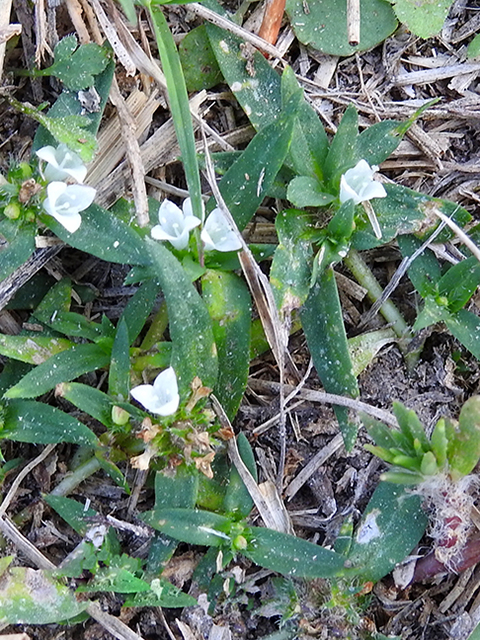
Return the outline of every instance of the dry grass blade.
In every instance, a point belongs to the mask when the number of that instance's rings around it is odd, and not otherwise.
[[[238,255],[242,270],[256,305],[265,335],[274,355],[279,371],[280,385],[280,417],[279,424],[280,446],[280,458],[278,467],[277,482],[280,488],[283,483],[283,477],[286,453],[286,418],[284,402],[283,385],[286,352],[289,338],[288,324],[281,322],[270,284],[267,278],[260,268],[238,228],[234,219],[225,203],[216,183],[213,166],[206,141],[205,142],[205,153],[207,177],[218,206],[241,243],[242,249]]]
[[[133,76],[136,70],[136,66],[125,46],[118,35],[116,27],[108,17],[99,1],[100,0],[90,0],[95,11],[96,16],[108,40],[120,62],[125,68],[127,75]]]
[[[145,179],[145,168],[142,160],[141,153],[136,134],[136,124],[120,92],[115,77],[110,91],[110,99],[117,109],[121,126],[122,134],[125,140],[125,144],[128,162],[132,173],[132,188],[136,211],[137,221],[140,227],[146,226],[149,221],[148,199],[146,190]]]
[[[291,525],[288,519],[288,513],[286,519],[283,510],[277,507],[282,502],[274,485],[265,489],[265,493],[261,491],[250,472],[247,468],[240,455],[235,437],[231,437],[227,442],[228,451],[229,455],[248,491],[262,519],[267,527],[278,531],[289,532]],[[214,409],[222,427],[228,432],[234,433],[232,427],[221,405],[215,397],[211,396]],[[276,497],[272,500],[272,489]]]
[[[477,246],[471,239],[455,222],[452,218],[447,216],[436,207],[431,210],[439,218],[450,228],[477,259],[480,263],[480,250]]]

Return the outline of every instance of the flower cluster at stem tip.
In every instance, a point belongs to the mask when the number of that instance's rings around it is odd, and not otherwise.
[[[154,226],[151,231],[152,237],[157,240],[170,242],[175,249],[180,250],[184,249],[188,246],[190,230],[202,224],[202,220],[195,216],[193,212],[190,197],[183,202],[182,209],[166,198],[161,204],[158,213],[159,224]],[[203,226],[200,236],[206,251],[216,250],[222,252],[236,251],[241,248],[241,243],[235,232],[231,227],[220,209],[216,207],[207,218]]]
[[[87,169],[79,156],[63,143],[56,148],[49,145],[36,151],[36,155],[47,164],[42,169],[42,173],[47,183],[47,196],[43,204],[46,213],[53,217],[71,233],[77,231],[81,224],[80,212],[88,208],[95,198],[96,192],[94,188],[82,184],[87,174]],[[65,181],[74,179],[78,184],[70,184]]]
[[[352,199],[356,205],[374,198],[383,198],[388,195],[382,184],[374,180],[373,175],[378,170],[377,166],[371,166],[363,159],[358,162],[356,166],[348,170],[341,176],[340,189],[340,201],[342,204]]]

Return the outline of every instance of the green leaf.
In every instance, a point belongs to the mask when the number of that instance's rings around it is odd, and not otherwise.
[[[248,517],[253,507],[253,501],[236,467],[232,464],[230,470],[227,487],[222,504],[222,511],[238,520],[239,519]],[[237,446],[242,460],[256,482],[257,482],[257,471],[255,459],[252,449],[244,433],[240,432],[237,437]]]
[[[66,351],[58,353],[28,373],[15,385],[3,395],[7,398],[30,398],[37,397],[53,389],[57,384],[70,381],[88,372],[108,366],[111,358],[99,346],[92,344],[78,344]]]
[[[251,75],[243,53],[244,42],[235,36],[216,26],[207,24],[207,33],[214,53],[223,75],[241,106],[255,129],[260,130],[270,124],[280,115],[282,108],[282,101],[280,76],[270,65],[261,53],[254,51],[251,61],[256,75]]]
[[[48,292],[44,297],[35,310],[33,318],[42,323],[49,325],[60,312],[69,312],[71,302],[72,284],[69,278],[64,278],[52,286]]]
[[[349,105],[346,110],[339,125],[336,133],[331,143],[329,151],[325,161],[324,170],[324,176],[325,182],[329,184],[334,191],[338,190],[341,176],[349,169],[355,166],[360,159],[358,148],[358,115],[354,105]]]
[[[393,402],[393,411],[403,433],[406,437],[413,455],[414,453],[413,444],[415,439],[419,441],[422,446],[424,452],[429,451],[430,449],[430,443],[426,435],[425,430],[417,415],[413,410],[409,409],[399,402]]]
[[[246,149],[225,174],[219,184],[220,191],[239,229],[243,230],[252,217],[270,189],[286,157],[291,141],[295,116],[298,105],[298,96],[294,96],[285,109],[275,121],[265,127],[255,136]]]
[[[7,357],[27,363],[37,365],[45,361],[55,354],[69,349],[75,344],[70,341],[60,338],[53,338],[39,335],[33,336],[23,336],[19,335],[13,336],[0,334],[0,354]]]
[[[202,220],[203,212],[200,178],[196,151],[195,140],[186,85],[178,52],[167,22],[160,6],[152,5],[149,1],[148,6],[152,20],[158,48],[167,85],[168,93],[168,99],[176,134],[182,157],[183,165],[194,215]]]
[[[204,302],[186,275],[180,263],[164,246],[146,238],[146,247],[153,263],[156,276],[164,294],[168,310],[170,335],[172,342],[172,354],[171,365],[175,370],[179,385],[180,395],[187,395],[194,377],[198,376],[204,386],[214,388],[217,378],[218,368],[216,348],[213,335],[212,322]]]
[[[457,313],[443,319],[447,327],[454,337],[462,343],[476,358],[480,360],[480,318],[473,313],[464,309],[460,309]]]
[[[3,429],[0,433],[2,437],[17,441],[41,444],[46,444],[64,442],[69,442],[80,445],[98,446],[98,439],[91,430],[72,416],[62,412],[54,407],[30,400],[14,400],[5,405]]]
[[[318,115],[310,104],[303,99],[300,104],[295,122],[292,140],[288,160],[298,175],[315,177],[319,180],[323,180],[323,165],[328,152],[329,142],[322,124]],[[281,80],[282,104],[287,104],[290,97],[298,93],[303,97],[303,91],[300,87],[291,67],[286,67]]]
[[[199,605],[197,600],[190,595],[183,592],[168,581],[156,578],[150,583],[150,591],[139,593],[132,598],[127,598],[123,606],[126,607],[153,607],[180,608]]]
[[[70,402],[81,411],[86,413],[103,424],[105,426],[110,428],[112,425],[112,413],[113,401],[109,396],[98,389],[84,384],[72,382],[64,382],[57,388],[57,392],[61,397]]]
[[[247,286],[243,280],[236,274],[217,270],[208,270],[202,279],[202,296],[213,323],[213,333],[217,349],[219,370],[214,392],[231,421],[237,412],[246,388],[249,369],[250,333],[251,315],[251,301]]]
[[[185,77],[185,81],[188,91],[199,91],[212,88],[222,80],[222,75],[208,38],[205,25],[201,25],[193,29],[185,36],[179,46],[179,55]]]
[[[451,474],[455,480],[472,472],[480,458],[480,396],[474,396],[465,402],[461,410],[458,423],[455,427],[454,437],[448,437],[449,441],[447,455]]]
[[[7,624],[49,624],[75,617],[84,611],[89,605],[88,601],[81,602],[77,600],[73,592],[67,587],[50,576],[47,571],[21,567],[12,567],[3,573],[0,588],[0,619]]]
[[[286,575],[290,575],[299,578],[331,578],[343,574],[345,558],[341,555],[297,537],[265,528],[257,527],[251,527],[248,531],[249,542],[247,548],[241,552],[258,565]]]
[[[80,228],[74,233],[70,233],[52,217],[46,214],[40,215],[41,219],[56,235],[70,246],[105,260],[122,264],[131,264],[148,265],[149,261],[148,255],[141,237],[131,228],[121,220],[104,209],[94,204],[81,213],[82,221]]]
[[[8,242],[0,251],[0,272],[2,280],[6,278],[10,275],[20,266],[27,261],[35,249],[35,241],[36,225],[32,224],[19,224],[18,220],[0,219],[0,234]]]
[[[62,39],[56,46],[54,50],[54,63],[49,67],[36,73],[48,76],[53,75],[60,79],[71,91],[79,91],[91,87],[94,83],[94,77],[104,71],[111,57],[111,51],[94,43],[88,43],[78,46],[77,40],[75,35],[69,35]]]
[[[279,244],[275,252],[270,273],[270,280],[276,304],[281,314],[290,314],[294,309],[298,309],[307,299],[310,287],[312,254],[311,243],[308,239],[308,232],[311,227],[310,217],[303,212],[296,210],[288,209],[277,215],[275,221],[275,225],[279,240]]]
[[[422,497],[406,492],[403,487],[385,482],[381,482],[375,491],[368,505],[356,530],[348,558],[352,573],[363,581],[371,581],[376,582],[390,572],[398,562],[402,561],[416,545],[424,533],[427,523],[427,519],[421,507]]]
[[[130,366],[129,343],[129,337],[127,325],[124,318],[121,318],[118,323],[117,329],[112,349],[109,372],[108,383],[108,390],[110,395],[120,400],[127,400],[130,388]]]
[[[129,344],[131,345],[139,335],[143,328],[147,319],[153,308],[159,289],[158,283],[153,280],[148,280],[142,283],[127,304],[122,314],[122,317],[126,323],[128,330]]]
[[[97,517],[97,512],[91,508],[85,509],[86,505],[81,503],[76,500],[63,496],[48,494],[43,496],[43,500],[63,518],[75,532],[84,537],[91,524],[87,519]]]
[[[467,58],[472,59],[478,58],[480,55],[480,34],[477,34],[471,41],[468,46],[467,51]],[[479,629],[479,636],[480,634],[480,627]]]
[[[333,269],[329,267],[320,274],[309,295],[301,312],[301,321],[312,358],[319,377],[326,392],[357,397],[359,392],[356,380],[353,371],[343,320],[341,307]],[[347,450],[353,446],[356,437],[357,427],[348,421],[348,414],[342,407],[337,407],[336,414],[339,421]]]
[[[363,130],[358,137],[357,144],[358,155],[359,159],[365,159],[371,166],[378,165],[388,158],[397,148],[402,138],[403,134],[409,126],[404,123],[391,120],[386,120],[372,125]]]
[[[438,292],[440,296],[446,296],[448,300],[448,309],[454,313],[464,307],[476,290],[480,282],[480,264],[476,257],[472,256],[450,267],[438,282]]]
[[[47,314],[42,313],[42,322],[54,330],[69,336],[74,336],[97,342],[103,337],[102,325],[96,322],[91,321],[84,316],[75,312],[61,311],[55,312],[48,318]],[[35,312],[35,317],[38,318],[38,308]]]
[[[170,509],[193,509],[197,500],[198,490],[198,475],[179,469],[174,477],[170,477],[158,471],[155,476],[155,510]]]
[[[103,72],[95,76],[93,87],[101,98],[97,111],[89,112],[85,110],[79,98],[78,92],[74,91],[64,90],[49,111],[48,116],[57,120],[69,116],[78,116],[88,132],[94,136],[98,131],[108,97],[115,68],[115,60],[111,59]],[[47,145],[57,146],[57,140],[45,127],[41,126],[37,130],[31,150],[35,151]],[[65,141],[72,150],[76,151],[85,162],[91,161],[94,155],[91,150],[83,148],[82,138],[75,138],[73,130]],[[77,149],[78,145],[82,148]]]
[[[287,198],[293,205],[299,208],[312,207],[322,207],[327,205],[335,200],[335,196],[329,193],[325,192],[324,188],[317,178],[302,175],[295,177],[290,182],[287,189]]]
[[[425,249],[423,253],[415,259],[408,270],[408,275],[412,283],[423,298],[430,296],[435,295],[437,291],[437,284],[441,277],[441,270],[440,265],[433,252],[429,249]],[[398,236],[398,243],[403,256],[410,256],[421,246],[422,242],[413,236],[409,235]]]
[[[178,508],[180,509],[157,509],[143,513],[141,519],[154,528],[172,537],[187,543],[204,546],[222,546],[229,543],[230,539],[226,532],[230,531],[231,520],[224,516],[207,511]]]
[[[393,7],[398,20],[406,25],[408,29],[418,36],[426,39],[438,34],[441,30],[446,19],[451,5],[453,4],[453,0],[393,0]]]
[[[360,0],[360,41],[357,47],[349,44],[347,33],[347,0],[308,0],[306,6],[302,0],[287,0],[286,10],[296,37],[303,43],[330,55],[348,56],[357,51],[364,51],[372,48],[393,33],[397,26],[395,16],[389,4],[382,0]]]
[[[121,567],[110,566],[98,569],[93,579],[86,585],[82,585],[77,588],[77,592],[96,592],[133,593],[150,591],[150,585],[142,579],[136,577],[129,571]]]

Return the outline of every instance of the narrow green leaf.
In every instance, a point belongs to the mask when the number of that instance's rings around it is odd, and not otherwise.
[[[206,30],[206,26],[202,24],[188,32],[179,45],[179,55],[185,77],[185,81],[188,91],[199,91],[212,88],[222,80],[222,75],[208,38]]]
[[[393,411],[402,431],[405,435],[414,454],[413,445],[414,440],[416,439],[421,443],[424,453],[430,449],[430,443],[426,435],[425,430],[417,415],[414,411],[409,409],[399,402],[393,402]]]
[[[21,567],[12,567],[2,574],[2,581],[0,585],[0,619],[7,624],[31,624],[35,625],[56,623],[76,617],[88,607],[89,601],[81,602],[77,600],[74,593],[67,587],[60,582],[51,577],[47,571]]]
[[[202,220],[203,210],[201,195],[201,188],[193,128],[187,92],[182,68],[176,46],[161,7],[148,3],[153,24],[158,48],[167,85],[169,102],[175,129],[181,153],[189,194],[192,201],[193,213]]]
[[[110,358],[99,346],[92,344],[79,344],[66,351],[61,352],[53,356],[28,373],[15,385],[6,392],[4,398],[32,398],[37,397],[53,389],[57,384],[70,381],[85,373],[99,369],[109,364]]]
[[[13,336],[0,334],[0,354],[7,357],[27,363],[37,365],[45,361],[55,354],[69,349],[75,344],[70,341],[60,338],[53,338],[45,336],[23,336],[19,335]]]
[[[131,264],[148,265],[148,255],[141,237],[130,227],[113,214],[94,204],[81,213],[82,221],[80,228],[74,233],[70,233],[52,217],[44,213],[40,219],[61,239],[71,246],[87,253],[93,254],[101,259],[122,264]]]
[[[121,567],[110,566],[101,568],[97,570],[94,577],[88,584],[77,587],[77,592],[92,592],[96,591],[101,592],[128,593],[133,593],[146,592],[150,591],[150,585],[142,579],[136,577],[129,571]]]
[[[64,382],[58,388],[58,392],[60,396],[73,404],[81,411],[86,413],[107,427],[112,427],[112,410],[113,404],[112,400],[109,396],[98,389],[84,384],[72,382]]]
[[[294,96],[291,101],[275,121],[265,127],[255,136],[246,149],[225,174],[219,184],[220,191],[239,229],[243,230],[252,217],[270,189],[286,157],[291,141],[296,110],[298,106],[298,97]]]
[[[326,192],[324,187],[316,177],[301,175],[294,178],[290,182],[287,189],[287,198],[293,205],[299,208],[312,207],[322,207],[327,205],[335,200],[335,196]]]
[[[12,440],[40,444],[46,444],[64,442],[69,442],[81,445],[98,446],[98,439],[91,430],[72,416],[62,412],[54,407],[30,400],[14,400],[5,405],[3,429],[0,433],[2,437],[7,437]]]
[[[450,267],[438,282],[438,292],[440,296],[447,296],[449,310],[454,313],[464,307],[470,299],[480,283],[480,264],[476,257],[472,256]]]
[[[112,349],[109,372],[108,383],[108,390],[110,395],[120,400],[127,400],[130,388],[130,370],[129,339],[128,328],[125,319],[121,318],[118,323],[117,329]]]
[[[187,593],[183,592],[168,581],[157,578],[151,581],[150,591],[139,593],[125,601],[123,607],[154,607],[177,608],[181,608],[193,606],[198,606],[197,600]]]
[[[412,283],[423,298],[434,295],[437,291],[437,284],[441,277],[441,271],[440,264],[433,253],[430,249],[426,249],[423,253],[415,259],[408,270],[408,275]],[[421,246],[422,242],[418,239],[411,235],[403,235],[398,237],[398,243],[403,256],[410,256]]]
[[[141,285],[129,301],[122,314],[122,318],[125,320],[128,330],[129,344],[131,345],[139,335],[143,328],[147,319],[153,308],[159,289],[158,283],[153,280],[148,280]]]
[[[457,313],[443,319],[445,324],[454,337],[462,343],[476,358],[480,360],[480,318],[473,313],[464,309],[460,309]]]
[[[396,149],[401,141],[405,128],[404,124],[393,120],[386,120],[372,125],[362,131],[358,137],[357,144],[358,155],[360,159],[365,159],[371,166],[378,165],[389,157]]]
[[[249,368],[250,333],[251,315],[251,301],[247,286],[241,278],[233,273],[216,270],[208,270],[202,279],[202,295],[213,323],[213,333],[217,349],[219,372],[214,392],[231,421],[237,412],[246,388]]]
[[[235,466],[231,465],[227,486],[222,505],[222,510],[236,519],[245,518],[249,516],[253,506],[253,501],[248,491]],[[241,431],[237,437],[237,444],[241,458],[252,475],[257,482],[257,469],[253,451],[244,433]]]
[[[270,281],[277,306],[281,313],[289,314],[295,309],[300,308],[307,298],[310,288],[312,253],[311,243],[307,234],[311,226],[310,217],[301,211],[289,209],[281,212],[276,216],[275,225],[279,240],[279,244],[275,252],[270,273]]]
[[[415,546],[424,533],[427,523],[427,519],[421,507],[422,500],[420,496],[407,493],[402,486],[381,482],[375,491],[368,505],[356,530],[348,558],[352,568],[351,572],[356,575],[362,580],[376,582],[390,572],[398,562],[402,561]]]
[[[193,380],[197,375],[205,386],[213,388],[217,380],[218,364],[211,320],[206,305],[186,275],[180,263],[164,246],[149,239],[145,239],[148,253],[151,258],[156,276],[164,294],[168,310],[170,334],[172,342],[172,354],[171,365],[176,372],[181,396],[188,394]]]
[[[447,454],[451,474],[455,476],[455,479],[470,474],[480,459],[480,396],[472,396],[462,407],[457,425],[455,425],[455,430],[454,437],[449,437],[448,451]]]
[[[341,555],[297,537],[265,528],[257,527],[251,527],[248,531],[249,542],[247,548],[241,552],[258,565],[286,575],[290,575],[299,578],[328,578],[343,575],[345,558]]]
[[[155,476],[155,510],[170,509],[193,509],[197,500],[198,488],[198,475],[179,469],[174,477],[170,477],[158,471]]]
[[[320,274],[309,295],[301,312],[301,321],[313,361],[318,374],[326,391],[332,393],[357,397],[359,392],[356,380],[354,375],[344,326],[341,307],[333,269],[330,267]],[[348,413],[342,408],[337,408],[336,414],[341,426],[346,448],[350,449],[355,442],[357,427],[348,421]]]
[[[43,500],[63,518],[79,535],[84,536],[91,524],[87,519],[97,517],[97,512],[90,507],[86,509],[86,505],[68,497],[49,494],[43,496]]]
[[[64,278],[55,284],[44,297],[37,307],[33,315],[33,318],[45,324],[49,325],[59,312],[68,312],[70,308],[72,287],[71,282],[68,278]]]
[[[0,221],[0,234],[7,240],[7,244],[0,251],[0,272],[2,280],[6,278],[10,275],[20,266],[25,263],[35,250],[35,239],[36,226],[32,224],[19,224],[18,220],[12,220],[4,219]]]
[[[164,509],[149,511],[142,514],[141,519],[149,525],[158,530],[172,537],[187,543],[204,546],[222,546],[229,543],[230,539],[226,532],[229,531],[231,522],[229,518],[207,511],[178,508],[180,509]]]
[[[355,166],[360,159],[358,149],[358,115],[354,105],[349,105],[346,110],[339,125],[336,133],[331,143],[330,148],[325,160],[324,169],[324,176],[325,182],[329,184],[333,190],[338,190],[341,176],[347,170]]]

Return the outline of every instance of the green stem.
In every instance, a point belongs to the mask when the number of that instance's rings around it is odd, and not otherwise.
[[[345,265],[348,267],[359,283],[367,289],[367,295],[370,301],[374,304],[382,296],[383,290],[368,266],[357,251],[352,247],[344,260]],[[400,339],[399,346],[405,355],[407,351],[407,341],[413,337],[411,330],[401,314],[391,300],[387,300],[380,308],[380,312],[388,323],[390,323],[396,334]]]
[[[51,495],[60,496],[65,496],[74,491],[79,484],[101,468],[98,458],[93,457],[81,465],[70,474],[65,477],[55,488],[51,493]]]

